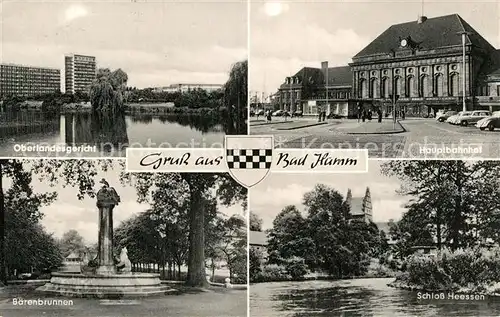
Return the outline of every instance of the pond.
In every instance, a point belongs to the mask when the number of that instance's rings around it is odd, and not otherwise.
[[[500,299],[487,297],[483,300],[443,300],[419,299],[419,293],[396,289],[386,286],[395,279],[389,278],[379,278],[375,279],[359,279],[332,281],[281,282],[252,284],[250,288],[250,316],[288,316],[292,317],[307,316],[392,316],[396,317],[415,316],[465,317],[470,316],[500,316]]]
[[[0,157],[38,156],[40,157],[57,155],[40,148],[55,145],[63,147],[70,146],[87,146],[87,148],[74,152],[71,156],[96,157],[120,157],[125,156],[125,148],[130,147],[149,147],[154,148],[161,147],[165,148],[172,147],[183,148],[222,147],[227,129],[222,118],[216,115],[179,114],[159,115],[144,114],[112,116],[87,113],[75,113],[51,116],[38,112],[23,112],[5,118],[5,113],[0,114]],[[57,156],[65,156],[61,152]]]

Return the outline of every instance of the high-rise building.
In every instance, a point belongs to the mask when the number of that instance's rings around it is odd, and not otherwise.
[[[60,92],[60,70],[53,68],[47,68],[10,64],[0,64],[0,98],[3,98],[11,96],[18,96],[27,97],[57,92]]]
[[[93,81],[96,77],[96,58],[92,56],[79,55],[75,54],[65,55],[65,92],[74,94],[76,91],[83,92],[88,92]]]

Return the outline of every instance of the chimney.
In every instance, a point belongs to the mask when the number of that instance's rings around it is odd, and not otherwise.
[[[419,24],[420,24],[424,23],[427,19],[427,17],[425,16],[419,16],[417,22]]]

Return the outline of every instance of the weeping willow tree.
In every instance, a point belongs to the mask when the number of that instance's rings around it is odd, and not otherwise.
[[[228,123],[229,129],[228,134],[247,134],[247,127],[246,123],[247,115],[247,98],[248,76],[248,60],[238,62],[233,65],[230,72],[228,81],[224,84],[224,104],[228,112]]]
[[[123,96],[126,86],[128,78],[127,74],[123,70],[119,69],[112,72],[108,69],[99,69],[96,78],[90,88],[90,99],[93,110],[103,112],[119,113],[123,111],[124,107]]]

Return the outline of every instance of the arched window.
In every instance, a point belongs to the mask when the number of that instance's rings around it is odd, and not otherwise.
[[[394,93],[395,95],[399,95],[401,98],[401,79],[400,77],[396,77],[394,80]]]
[[[375,98],[377,97],[376,90],[376,79],[374,78],[370,80],[369,94],[369,98]]]
[[[449,92],[451,96],[459,96],[459,76],[457,73],[453,73],[450,75],[449,86]]]
[[[413,76],[411,76],[407,78],[406,95],[409,97],[414,97],[414,89],[415,81]]]
[[[387,78],[383,78],[382,81],[382,87],[381,96],[384,98],[389,98],[389,79]]]
[[[441,97],[439,96],[444,96],[443,83],[443,76],[440,74],[439,74],[435,76],[435,80],[434,91],[436,95],[436,96]]]
[[[359,94],[361,98],[368,98],[368,89],[367,84],[365,79],[361,79],[360,84],[360,90]]]
[[[429,80],[427,75],[425,75],[420,77],[419,94],[422,97],[429,97]]]

